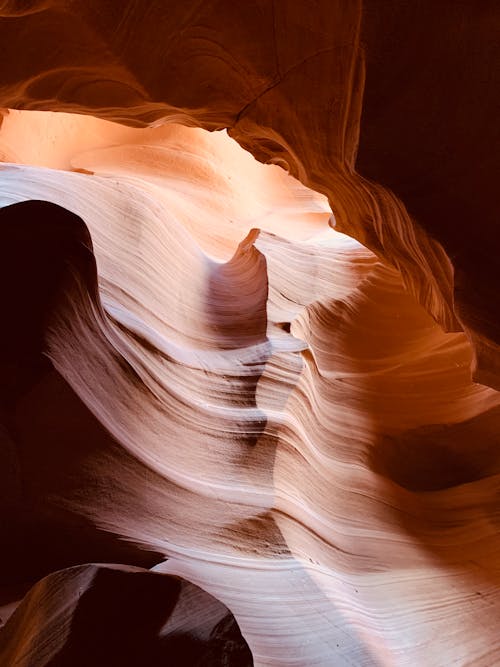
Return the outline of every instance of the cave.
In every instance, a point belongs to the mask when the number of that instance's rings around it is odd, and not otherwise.
[[[500,464],[500,320],[498,312],[500,238],[495,220],[500,7],[494,1],[394,2],[390,0],[275,0],[147,3],[142,1],[0,0],[0,231],[2,235],[0,365],[0,527],[0,664],[9,667],[174,667],[490,666],[500,664],[500,549],[498,499]]]

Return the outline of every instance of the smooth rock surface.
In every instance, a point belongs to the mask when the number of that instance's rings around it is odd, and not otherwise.
[[[0,662],[15,665],[171,664],[170,604],[189,638],[175,664],[254,664],[258,666],[425,665],[500,665],[500,541],[498,527],[499,424],[497,231],[493,216],[495,197],[497,3],[281,2],[82,3],[59,0],[1,1],[0,121],[1,345],[0,495],[3,548],[0,557]],[[109,647],[88,642],[97,631],[110,638]]]

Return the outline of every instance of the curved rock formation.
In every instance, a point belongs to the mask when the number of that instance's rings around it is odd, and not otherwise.
[[[498,329],[487,307],[497,290],[495,273],[486,270],[490,242],[495,184],[490,145],[498,135],[495,100],[498,90],[490,76],[498,60],[498,40],[493,39],[500,15],[496,2],[443,3],[408,6],[392,2],[314,2],[314,8],[301,3],[263,0],[244,7],[225,0],[207,4],[195,2],[144,7],[138,2],[87,2],[84,6],[62,0],[43,0],[20,11],[16,2],[2,2],[0,33],[5,52],[0,80],[0,107],[83,112],[137,126],[176,120],[210,129],[229,128],[232,136],[259,158],[285,165],[306,184],[328,196],[341,228],[391,261],[402,273],[406,284],[438,321],[448,329],[467,328],[475,346],[478,379],[496,385]],[[475,234],[456,234],[456,229],[467,230],[474,219]]]
[[[499,412],[495,258],[497,238],[493,225],[493,31],[498,12],[494,3],[460,3],[280,2],[95,3],[46,0],[28,3],[0,2],[0,33],[6,56],[0,66],[0,104],[6,108],[0,130],[0,230],[3,235],[2,296],[6,323],[2,332],[2,511],[8,539],[1,584],[2,659],[12,665],[85,664],[156,664],[173,659],[168,616],[172,604],[190,638],[176,664],[243,664],[251,659],[227,608],[233,613],[257,665],[492,665],[500,663],[497,500]],[[109,604],[109,654],[96,654],[84,635],[93,632]],[[137,611],[154,589],[148,615]],[[130,588],[129,614],[118,603]],[[125,644],[115,641],[119,629],[129,635]]]
[[[168,664],[213,667],[224,665],[231,667],[251,667],[253,663],[250,652],[232,616],[223,605],[195,586],[177,577],[163,576],[139,569],[122,566],[83,565],[56,572],[38,582],[27,595],[0,636],[0,658],[3,664],[16,665],[48,664],[55,666],[120,665],[131,666]],[[39,622],[34,626],[33,608]]]

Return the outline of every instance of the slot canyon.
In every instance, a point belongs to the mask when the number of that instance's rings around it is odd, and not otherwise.
[[[500,237],[495,215],[499,177],[500,3],[489,0],[0,0],[0,205],[2,326],[0,330],[0,667],[495,667],[500,661]]]

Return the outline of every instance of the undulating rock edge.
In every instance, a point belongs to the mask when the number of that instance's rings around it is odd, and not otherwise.
[[[498,486],[500,467],[499,322],[497,310],[499,237],[495,219],[498,86],[497,2],[402,3],[367,0],[142,3],[137,1],[0,0],[0,201],[2,329],[0,351],[0,516],[5,546],[0,557],[0,663],[22,667],[93,665],[367,665],[500,665]]]

